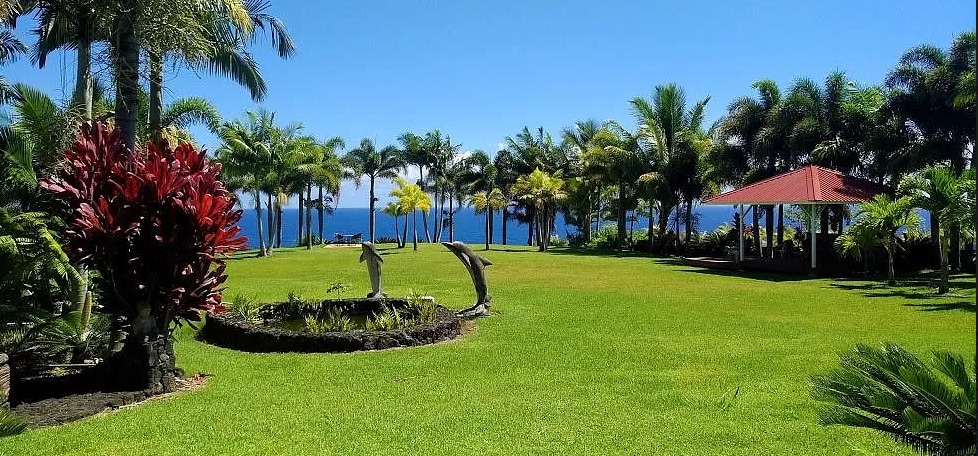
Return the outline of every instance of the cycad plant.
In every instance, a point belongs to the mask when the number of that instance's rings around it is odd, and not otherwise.
[[[860,344],[853,351],[841,354],[841,367],[827,374],[811,378],[814,398],[829,405],[819,414],[819,423],[823,425],[842,425],[876,430],[924,454],[939,455],[974,455],[976,448],[976,407],[975,368],[958,355],[944,351],[934,351],[928,364],[896,344],[884,343],[880,349]]]

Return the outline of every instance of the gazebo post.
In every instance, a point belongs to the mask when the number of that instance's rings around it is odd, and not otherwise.
[[[816,215],[818,211],[818,205],[814,203],[811,207],[810,227],[811,245],[811,274],[816,275],[817,269],[816,250],[817,252],[816,231]]]
[[[744,231],[743,233],[744,221],[743,219],[744,215],[744,205],[740,203],[739,207],[738,228],[737,226],[738,234],[738,249],[737,262],[739,265],[743,258],[744,254]]]

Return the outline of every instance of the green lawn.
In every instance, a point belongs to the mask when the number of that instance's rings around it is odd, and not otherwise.
[[[118,454],[123,455],[379,454],[402,455],[494,454],[761,455],[914,454],[869,431],[821,427],[815,423],[817,407],[809,397],[808,377],[836,366],[838,352],[861,342],[896,341],[917,352],[946,347],[973,357],[975,350],[974,276],[957,278],[956,297],[930,298],[924,283],[891,290],[868,283],[719,274],[681,266],[667,260],[558,251],[548,254],[501,247],[484,255],[494,261],[488,272],[495,316],[477,321],[477,330],[461,340],[425,347],[356,354],[249,354],[205,345],[183,330],[177,345],[178,364],[189,371],[213,374],[202,390],[56,428],[32,431],[0,441],[0,455]],[[278,251],[268,259],[234,259],[229,266],[228,296],[239,292],[266,301],[283,300],[289,291],[316,298],[334,281],[351,283],[348,295],[364,295],[370,285],[357,248]],[[384,265],[384,286],[392,295],[421,290],[454,309],[470,306],[473,296],[468,276],[456,258],[442,246],[424,245],[421,251],[390,250]]]

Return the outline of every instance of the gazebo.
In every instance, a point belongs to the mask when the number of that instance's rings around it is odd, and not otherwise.
[[[870,200],[876,195],[885,192],[883,187],[865,179],[849,176],[834,170],[814,165],[808,165],[704,200],[702,204],[715,205],[731,205],[738,206],[739,215],[738,224],[739,240],[737,262],[742,261],[744,257],[743,227],[744,223],[744,205],[772,205],[787,204],[811,207],[813,215],[810,222],[811,244],[811,268],[813,273],[817,267],[816,250],[816,214],[824,207],[830,205],[845,205],[861,203]]]

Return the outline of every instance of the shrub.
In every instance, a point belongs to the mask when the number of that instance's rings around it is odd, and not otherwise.
[[[432,323],[437,319],[437,304],[432,300],[425,299],[425,296],[419,293],[412,291],[408,297],[409,310],[414,314],[414,321],[419,324]]]
[[[562,239],[557,235],[552,235],[550,239],[550,246],[557,247],[565,247],[569,245],[569,244],[568,240]]]
[[[402,328],[408,325],[410,321],[405,319],[398,310],[382,302],[380,311],[374,313],[368,320],[366,324],[366,329],[374,331],[388,331]]]
[[[255,322],[260,320],[258,311],[259,307],[254,299],[239,294],[234,296],[226,306],[229,312],[236,317],[244,321]]]
[[[348,331],[353,330],[355,325],[350,318],[343,313],[341,309],[334,307],[327,310],[322,318],[318,318],[314,315],[308,315],[304,317],[306,332],[319,333],[334,331]]]
[[[128,151],[120,140],[119,130],[108,131],[100,122],[94,126],[84,125],[72,148],[66,151],[64,167],[40,184],[70,210],[66,229],[67,250],[76,260],[97,270],[111,292],[105,295],[103,305],[108,312],[122,316],[131,324],[120,367],[131,376],[132,386],[160,391],[174,388],[172,358],[163,366],[154,362],[170,345],[171,323],[180,324],[182,320],[200,320],[202,312],[222,309],[221,284],[227,279],[222,255],[243,248],[246,242],[237,225],[243,211],[235,209],[235,199],[219,179],[221,164],[214,163],[188,143],[172,148],[165,141],[158,145],[150,143],[142,150]],[[164,377],[162,384],[154,370]]]
[[[396,238],[390,237],[380,237],[376,239],[376,244],[395,244],[398,242]]]

